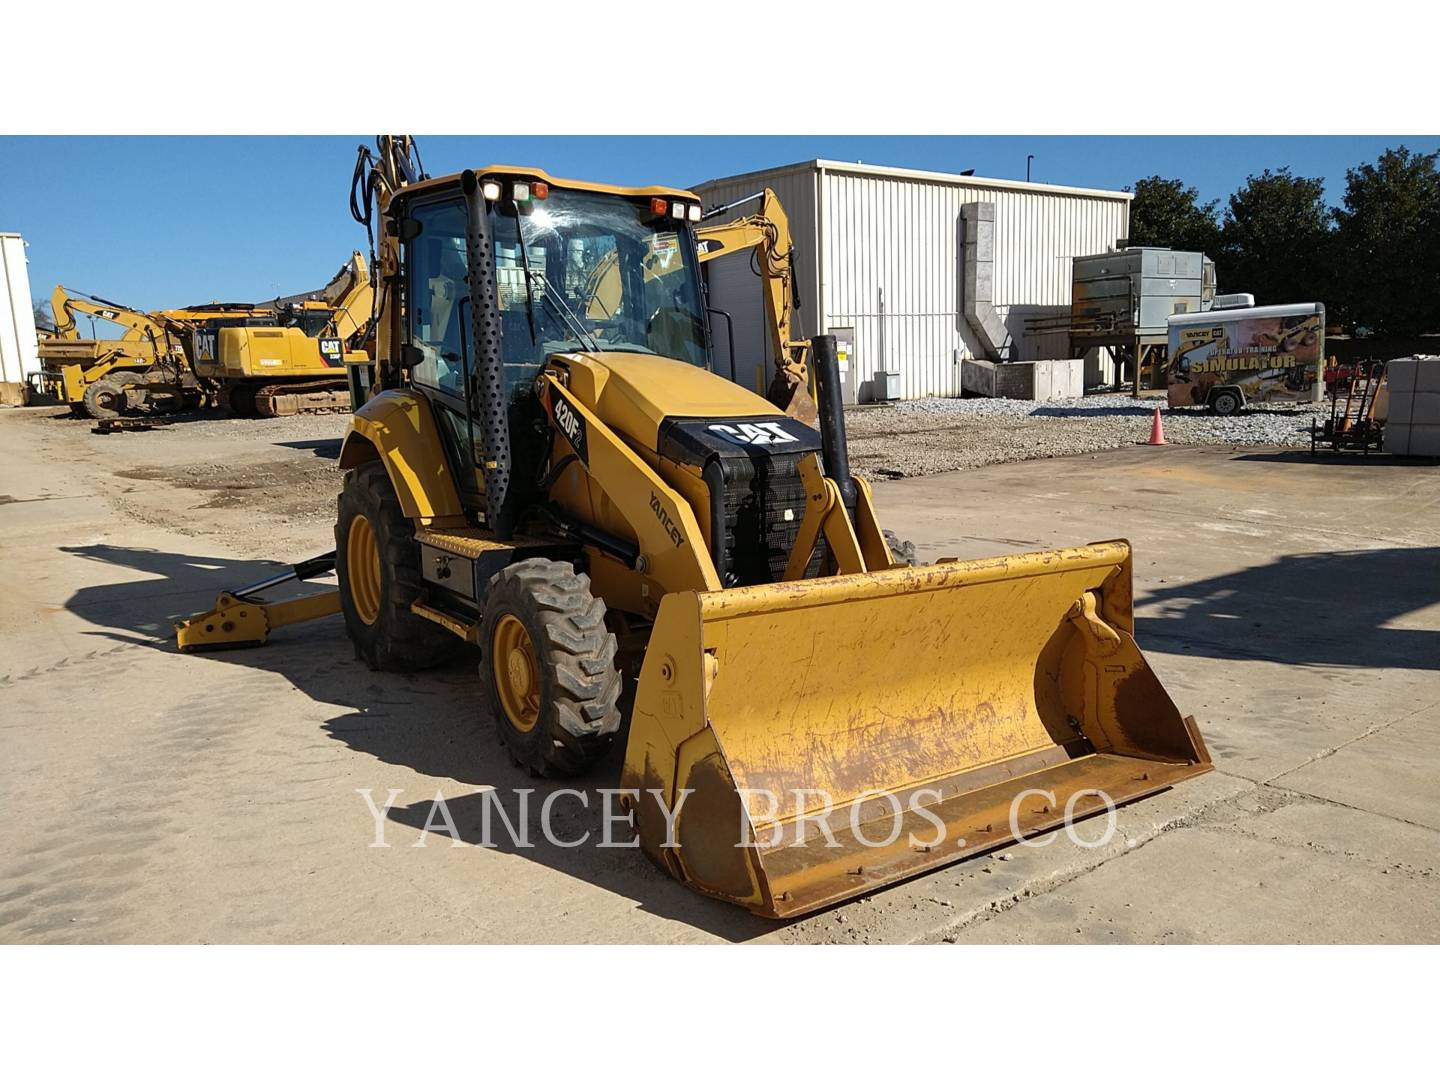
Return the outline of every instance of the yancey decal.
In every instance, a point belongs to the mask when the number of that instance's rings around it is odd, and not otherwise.
[[[679,528],[670,517],[664,507],[658,495],[652,491],[650,495],[650,507],[677,548],[684,543],[683,536]]]

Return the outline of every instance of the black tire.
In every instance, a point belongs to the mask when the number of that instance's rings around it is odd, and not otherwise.
[[[258,415],[256,407],[256,388],[250,385],[242,383],[238,383],[230,386],[226,394],[226,405],[231,416],[238,418],[256,418]]]
[[[336,565],[342,612],[358,657],[375,670],[416,671],[442,664],[458,653],[464,642],[444,628],[411,612],[410,605],[427,594],[420,568],[420,552],[414,538],[413,524],[406,518],[383,464],[372,460],[347,473],[337,502]],[[368,603],[354,594],[362,575],[375,580],[374,570],[352,567],[350,543],[358,519],[364,518],[378,559],[378,579]]]
[[[1225,417],[1236,415],[1241,409],[1243,405],[1243,399],[1239,391],[1231,389],[1221,389],[1212,392],[1209,401],[1209,409],[1215,415]]]
[[[94,419],[109,419],[118,418],[125,415],[129,409],[128,395],[125,389],[125,384],[133,379],[133,374],[126,372],[116,372],[104,376],[89,385],[84,392],[83,401],[85,412]]]
[[[494,713],[500,739],[515,763],[540,776],[576,776],[588,770],[609,748],[621,724],[622,713],[618,705],[623,679],[616,663],[616,639],[606,625],[606,604],[591,592],[589,579],[569,564],[540,558],[514,563],[491,579],[485,610],[480,673],[486,702]],[[502,698],[502,675],[497,673],[497,663],[508,664],[508,657],[497,655],[496,642],[506,621],[519,621],[531,646],[532,673],[538,689],[538,704],[527,729],[514,723]]]
[[[917,556],[914,543],[908,540],[902,541],[892,530],[883,530],[885,539],[890,551],[892,560],[906,565],[913,566],[917,565]]]

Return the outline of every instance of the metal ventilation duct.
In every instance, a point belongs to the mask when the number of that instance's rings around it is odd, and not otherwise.
[[[994,254],[995,202],[975,202],[963,204],[961,208],[964,237],[963,309],[967,322],[974,331],[987,359],[1000,360],[1009,343],[1009,331],[994,308]]]

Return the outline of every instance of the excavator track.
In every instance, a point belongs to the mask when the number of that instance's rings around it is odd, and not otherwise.
[[[333,379],[323,379],[304,382],[274,383],[259,387],[254,394],[254,414],[260,417],[273,418],[305,413],[349,412],[351,405],[347,384]]]

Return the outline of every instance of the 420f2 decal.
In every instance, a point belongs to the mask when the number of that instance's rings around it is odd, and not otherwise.
[[[584,421],[578,412],[559,394],[552,390],[549,395],[551,411],[556,426],[570,444],[581,461],[588,464],[588,446]]]

